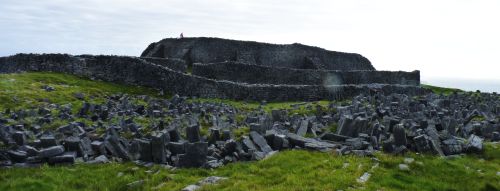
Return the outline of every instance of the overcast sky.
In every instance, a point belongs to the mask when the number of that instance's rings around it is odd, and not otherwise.
[[[468,80],[480,80],[498,85],[500,91],[500,0],[346,0],[342,1],[294,0],[283,1],[257,0],[240,1],[235,0],[49,0],[0,0],[0,57],[17,53],[109,54],[139,56],[143,49],[150,43],[169,37],[176,37],[182,32],[189,37],[204,36],[278,43],[299,43],[317,46],[331,50],[360,53],[369,59],[377,70],[420,70],[423,81],[434,82],[436,78],[446,83],[450,79],[462,78]]]

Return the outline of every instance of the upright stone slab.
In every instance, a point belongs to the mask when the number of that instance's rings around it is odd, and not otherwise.
[[[80,142],[82,150],[81,156],[86,157],[86,156],[90,156],[95,154],[92,148],[91,142],[92,144],[92,142],[89,137],[84,137],[80,139]]]
[[[195,142],[199,142],[200,140],[200,132],[199,125],[197,124],[191,124],[193,125],[189,125],[186,129],[186,136],[188,141],[192,143]]]
[[[158,133],[154,135],[153,135],[151,143],[152,147],[152,158],[153,162],[162,164],[166,162],[166,158],[165,147],[166,143],[165,142],[165,138],[163,133]]]
[[[140,151],[139,152],[140,156],[139,157],[140,160],[148,162],[152,162],[153,161],[152,152],[152,145],[150,140],[140,139],[136,139],[137,143],[138,141]]]
[[[22,131],[17,131],[12,135],[12,139],[16,142],[17,145],[21,146],[26,144],[26,136],[24,132]]]
[[[393,132],[394,137],[395,145],[398,146],[406,145],[407,143],[406,135],[405,130],[403,126],[404,125],[399,124],[394,127]]]
[[[178,129],[176,128],[172,128],[168,130],[169,135],[170,139],[170,141],[175,142],[179,142],[181,140],[181,136]]]
[[[231,131],[229,130],[223,130],[222,139],[225,141],[232,139],[231,135]]]
[[[343,116],[340,121],[338,125],[337,134],[345,136],[354,137],[356,137],[357,132],[355,128],[355,123],[353,118],[351,117],[353,116]]]
[[[301,136],[305,136],[307,132],[308,128],[309,122],[308,120],[302,120],[296,132],[297,135]]]
[[[221,136],[220,129],[214,128],[212,128],[210,129],[209,144],[213,144],[217,141],[221,140]]]

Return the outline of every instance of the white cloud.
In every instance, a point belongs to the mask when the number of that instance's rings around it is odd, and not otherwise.
[[[1,0],[0,11],[0,55],[8,55],[20,52],[61,52],[75,54],[89,53],[96,54],[138,55],[150,43],[166,37],[176,37],[181,31],[187,36],[212,36],[236,39],[262,41],[276,43],[290,43],[297,42],[321,47],[332,50],[360,53],[369,58],[377,69],[386,70],[421,70],[423,80],[439,78],[460,78],[500,80],[499,70],[500,36],[500,1],[492,0],[411,0],[362,0],[328,1],[312,0],[306,1],[286,0],[213,0],[209,1],[195,0],[53,0]]]

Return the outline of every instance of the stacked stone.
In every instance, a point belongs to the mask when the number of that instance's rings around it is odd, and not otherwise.
[[[20,54],[8,57],[0,57],[0,73],[9,73],[27,71],[42,71],[67,73],[94,79],[149,87],[166,90],[170,93],[196,97],[232,99],[239,100],[298,101],[336,100],[350,98],[359,94],[377,91],[381,91],[387,94],[394,93],[401,93],[413,95],[420,95],[426,93],[425,89],[421,88],[419,71],[405,72],[376,71],[369,60],[358,54],[336,52],[297,44],[289,45],[273,45],[262,43],[209,38],[199,38],[187,39],[166,39],[158,43],[154,43],[146,49],[140,58],[121,56],[98,56],[86,55],[74,56],[63,54]]]

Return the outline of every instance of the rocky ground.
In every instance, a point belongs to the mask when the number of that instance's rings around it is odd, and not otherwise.
[[[3,168],[34,167],[69,164],[93,164],[129,161],[144,167],[161,166],[165,169],[190,167],[216,169],[233,162],[262,160],[282,151],[299,149],[333,153],[337,156],[345,155],[366,157],[375,162],[371,165],[372,169],[378,167],[378,153],[383,152],[398,155],[413,155],[417,153],[452,158],[462,157],[465,153],[478,154],[484,153],[485,142],[500,141],[500,96],[496,94],[454,91],[445,95],[432,93],[424,96],[412,97],[401,94],[384,95],[377,93],[370,95],[359,95],[351,100],[331,102],[311,102],[282,104],[270,103],[232,103],[216,100],[208,100],[175,95],[169,97],[156,94],[145,95],[114,92],[107,94],[74,90],[67,92],[68,84],[38,81],[29,85],[43,96],[26,103],[25,99],[31,99],[37,95],[24,96],[15,92],[3,92],[15,95],[9,100],[5,99],[0,112],[0,164]],[[406,157],[396,167],[402,171],[410,171],[410,165],[421,165],[412,157]],[[356,179],[359,184],[365,183],[372,175],[372,170],[366,170]],[[51,100],[51,95],[56,95],[59,91],[72,98]],[[129,187],[145,184],[139,180],[130,183]],[[199,189],[204,183],[185,187]],[[2,83],[9,83],[10,78],[6,77]],[[499,185],[494,182],[492,189]]]

